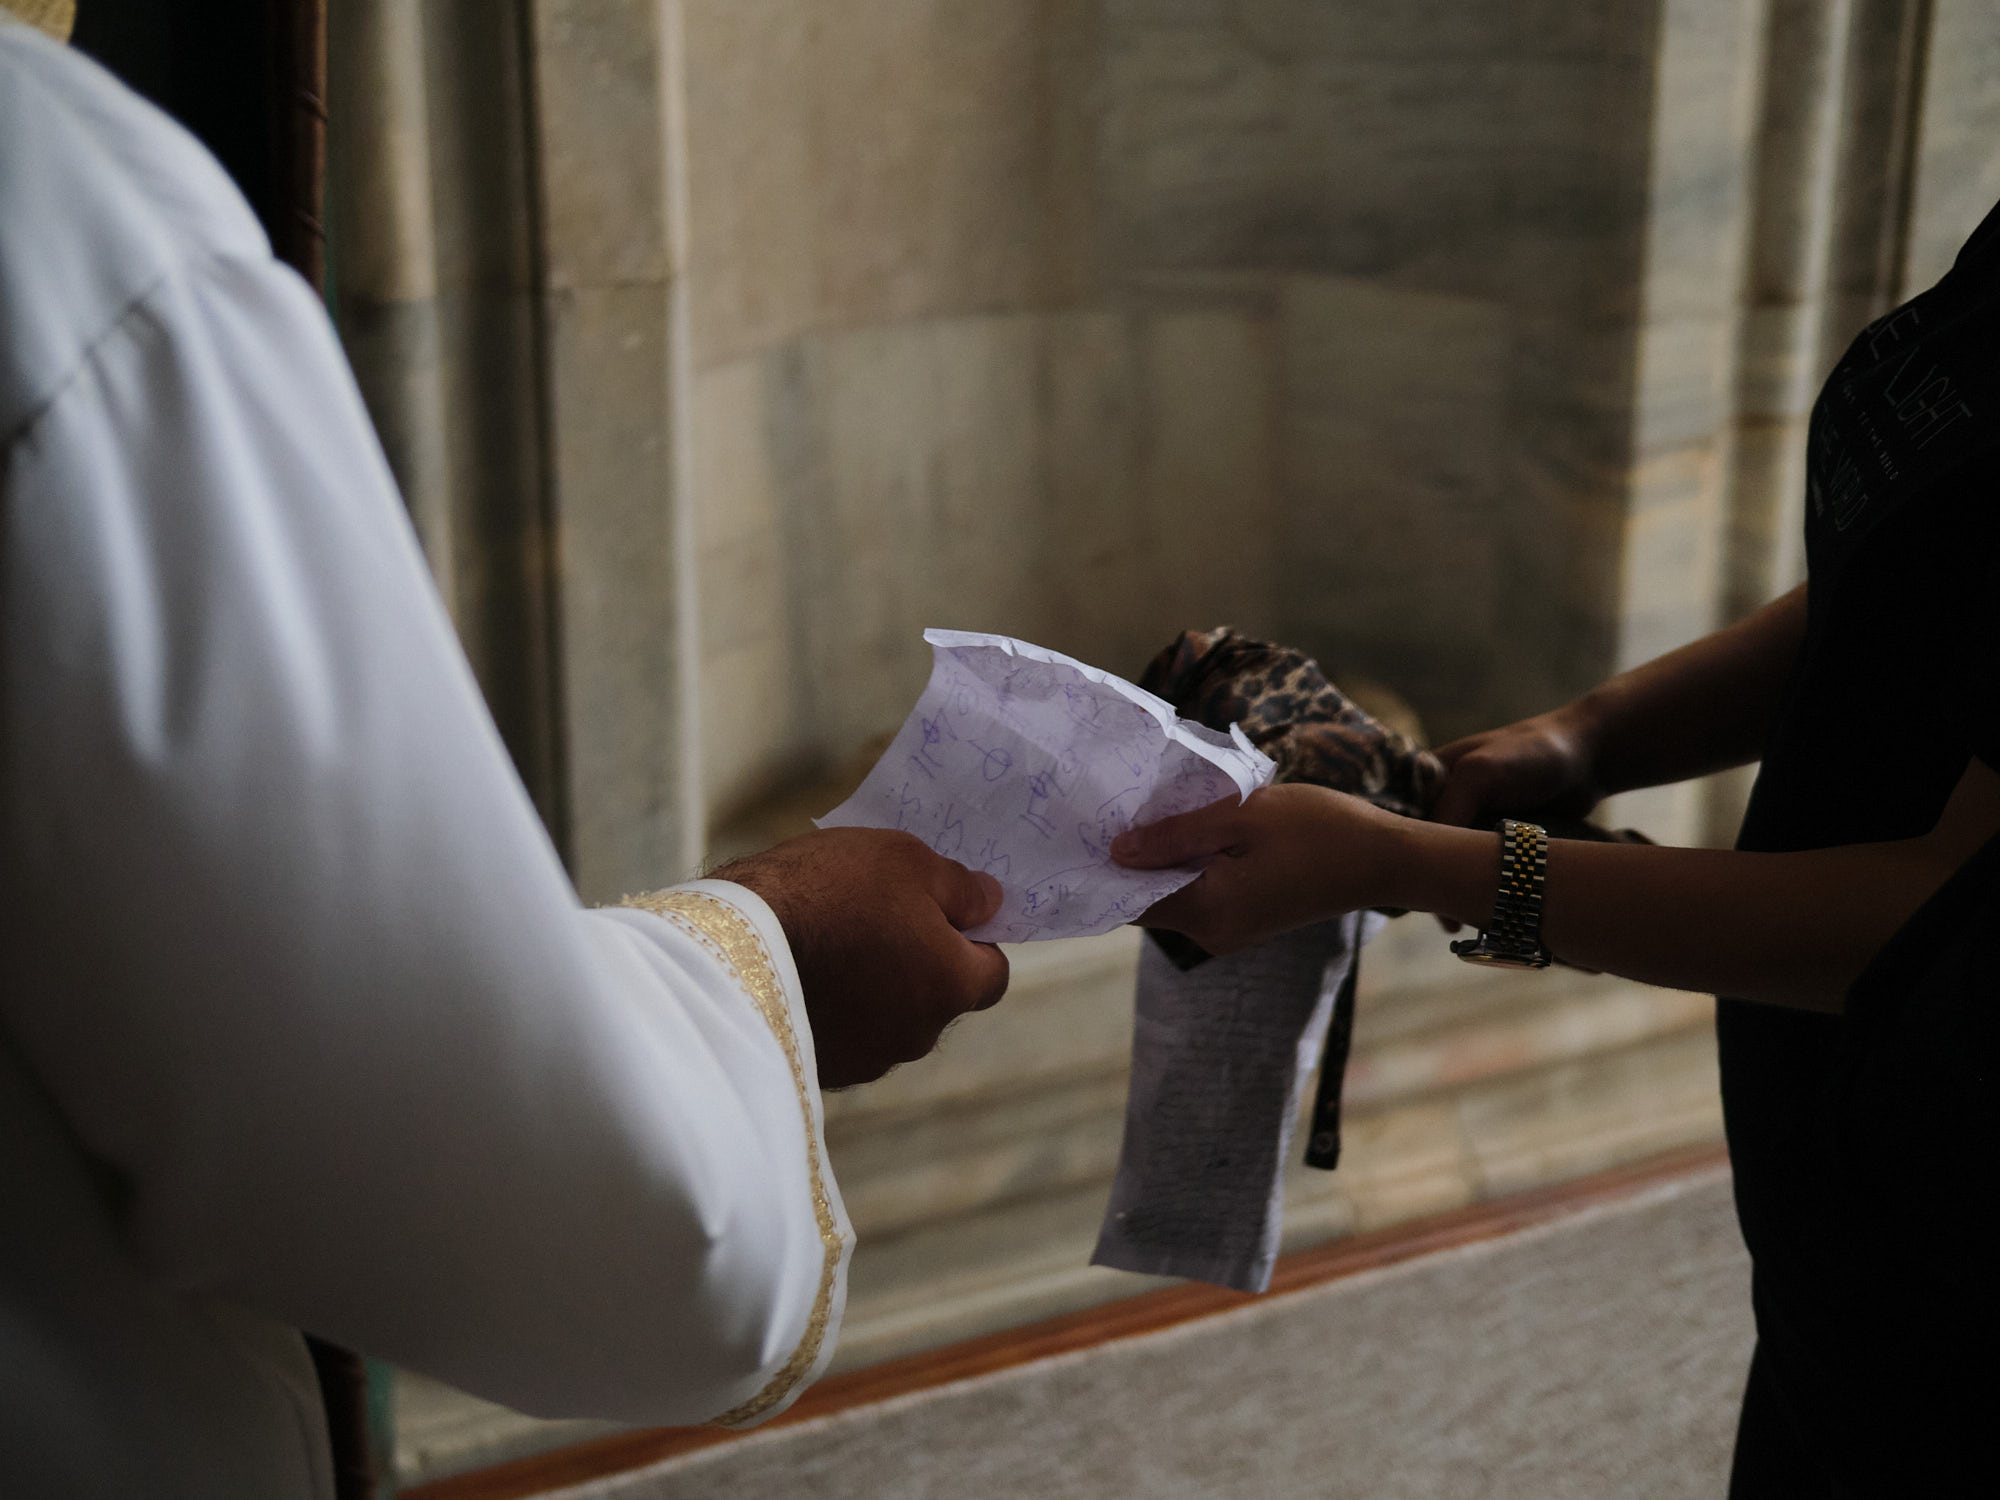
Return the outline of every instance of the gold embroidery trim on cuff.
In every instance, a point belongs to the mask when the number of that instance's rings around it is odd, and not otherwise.
[[[778,970],[756,929],[730,904],[705,893],[681,890],[627,897],[619,904],[658,915],[701,942],[724,966],[751,997],[777,1039],[791,1071],[803,1121],[812,1200],[823,1251],[822,1275],[803,1337],[784,1365],[753,1398],[714,1419],[719,1426],[742,1426],[763,1416],[789,1397],[817,1361],[831,1317],[833,1295],[843,1249],[814,1128],[812,1083],[807,1077]]]

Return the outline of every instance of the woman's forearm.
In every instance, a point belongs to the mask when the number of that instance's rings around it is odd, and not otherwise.
[[[1951,872],[1928,855],[1921,840],[1779,854],[1557,841],[1550,848],[1541,933],[1548,948],[1566,962],[1648,983],[1836,1012],[1842,997],[1875,952]],[[1492,833],[1413,822],[1397,832],[1402,847],[1389,880],[1393,904],[1430,911],[1483,927],[1492,917],[1499,859],[1498,839]]]
[[[1564,961],[1648,983],[1833,1012],[1875,952],[1969,856],[2000,830],[2000,776],[1975,759],[1965,772],[1932,830],[1920,838],[1789,853],[1765,853],[1552,841],[1541,917],[1544,944]],[[1386,894],[1378,903],[1426,910],[1483,927],[1493,916],[1500,845],[1493,833],[1406,820],[1377,822],[1381,852],[1376,881]]]

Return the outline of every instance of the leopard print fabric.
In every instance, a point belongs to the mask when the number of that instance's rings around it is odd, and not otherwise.
[[[1275,781],[1312,783],[1354,793],[1389,811],[1420,818],[1426,815],[1443,785],[1446,770],[1434,754],[1359,708],[1330,682],[1314,660],[1298,651],[1251,639],[1225,628],[1185,632],[1152,660],[1139,684],[1171,704],[1181,715],[1220,731],[1239,723],[1248,739],[1276,763]]]

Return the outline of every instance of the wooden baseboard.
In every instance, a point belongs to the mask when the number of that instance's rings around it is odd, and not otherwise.
[[[800,1423],[1123,1339],[1133,1338],[1242,1306],[1253,1297],[1204,1284],[1184,1283],[825,1379],[760,1431]],[[1280,1259],[1267,1296],[1295,1293],[1362,1273],[1546,1224],[1727,1163],[1721,1145],[1703,1145],[1668,1152],[1598,1174],[1339,1240]],[[742,1435],[711,1427],[636,1429],[400,1491],[405,1500],[515,1500],[649,1466],[697,1450],[735,1441]]]

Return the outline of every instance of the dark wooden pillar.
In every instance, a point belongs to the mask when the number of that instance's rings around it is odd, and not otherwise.
[[[323,191],[325,138],[325,0],[81,0],[72,45],[97,59],[195,133],[230,173],[263,222],[277,255],[319,287],[324,273]]]

